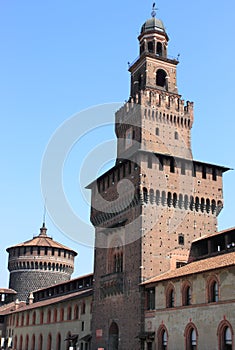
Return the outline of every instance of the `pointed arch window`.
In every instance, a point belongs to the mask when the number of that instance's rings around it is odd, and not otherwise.
[[[163,350],[167,350],[168,346],[168,334],[166,329],[165,326],[161,326],[160,329],[159,328],[157,335],[158,333],[158,349]]]
[[[226,347],[227,348],[232,345],[232,336],[231,329],[228,327],[226,327],[224,331],[224,340]]]
[[[218,282],[216,278],[211,278],[213,279],[209,280],[207,290],[208,288],[208,301],[209,303],[216,302],[219,300],[219,286]]]
[[[166,307],[169,308],[173,308],[175,305],[175,291],[173,285],[171,285],[167,288],[166,297]]]
[[[186,343],[186,350],[197,350],[197,332],[195,327],[192,323],[187,326],[185,331]]]
[[[182,302],[183,306],[186,306],[191,305],[191,297],[192,293],[191,286],[187,281],[183,287],[182,292]]]
[[[59,333],[57,334],[56,343],[56,350],[61,350],[61,334]]]
[[[35,350],[35,336],[33,333],[31,340],[31,350]]]

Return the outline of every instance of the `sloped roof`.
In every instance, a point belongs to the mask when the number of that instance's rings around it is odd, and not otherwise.
[[[14,312],[14,313],[21,312],[21,311],[34,309],[40,307],[51,305],[68,300],[74,299],[74,298],[78,297],[82,297],[92,295],[93,291],[92,287],[89,289],[72,292],[70,294],[62,295],[53,298],[42,300],[44,301],[39,301],[28,305],[24,303],[25,304],[20,305],[17,310],[14,309],[15,305],[15,303],[11,303],[6,305],[7,306],[12,306],[7,308],[1,312],[1,307],[0,310],[0,315],[5,315]]]
[[[176,278],[178,278],[207,271],[235,265],[235,252],[231,252],[231,253],[222,254],[217,256],[193,262],[190,263],[182,267],[175,270],[172,270],[160,275],[154,277],[142,283],[142,285],[145,285]]]
[[[233,227],[220,231],[216,232],[212,234],[202,236],[197,238],[192,241],[192,243],[204,240],[204,239],[213,238],[213,237],[221,235],[227,233],[235,231],[235,227]]]
[[[6,249],[8,253],[12,248],[25,247],[30,246],[30,247],[34,246],[41,247],[49,247],[63,249],[72,252],[76,257],[77,253],[75,251],[70,248],[67,247],[58,242],[53,240],[52,237],[49,237],[46,232],[47,232],[47,227],[46,229],[45,224],[43,224],[43,225],[40,229],[40,234],[32,239],[28,240],[24,242],[10,247]]]
[[[17,294],[17,292],[15,290],[6,288],[0,288],[0,294]]]

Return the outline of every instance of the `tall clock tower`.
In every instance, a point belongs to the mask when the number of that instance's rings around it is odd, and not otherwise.
[[[117,139],[117,157],[115,166],[101,176],[88,187],[92,189],[91,221],[96,231],[94,274],[94,294],[92,336],[92,350],[100,348],[112,350],[142,349],[147,336],[143,331],[143,313],[145,301],[140,288],[140,282],[169,270],[178,268],[187,262],[191,241],[203,235],[216,233],[217,227],[217,217],[223,206],[222,191],[222,175],[228,168],[193,160],[191,146],[191,129],[193,125],[193,102],[184,102],[177,88],[177,71],[178,59],[168,57],[168,43],[169,39],[162,21],[156,18],[155,8],[151,17],[142,25],[139,37],[139,56],[130,66],[131,84],[129,101],[115,114],[115,128]]]

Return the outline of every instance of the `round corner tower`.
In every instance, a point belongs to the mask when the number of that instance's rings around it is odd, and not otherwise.
[[[47,235],[47,229],[43,222],[39,235],[23,243],[7,248],[7,252],[9,253],[8,264],[8,268],[10,273],[9,288],[14,289],[17,293],[17,299],[26,301],[31,291],[47,287],[59,283],[70,280],[72,274],[74,269],[74,259],[77,253],[71,249],[55,241]]]

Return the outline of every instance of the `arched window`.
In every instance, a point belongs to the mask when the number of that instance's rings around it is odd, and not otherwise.
[[[109,330],[108,347],[109,349],[118,350],[119,348],[119,329],[117,323],[113,322],[111,323]]]
[[[47,323],[51,323],[51,310],[49,309],[47,313]]]
[[[52,342],[52,337],[50,333],[48,334],[47,343],[47,350],[51,350]]]
[[[168,286],[166,293],[166,307],[169,308],[173,308],[175,305],[175,291],[173,285],[169,285],[171,286]]]
[[[191,211],[193,211],[194,207],[194,197],[192,196],[190,196],[190,202],[189,206]]]
[[[24,346],[25,350],[28,350],[29,342],[29,337],[27,333],[25,340],[25,348]]]
[[[206,199],[206,212],[209,213],[210,213],[210,199]]]
[[[31,350],[35,350],[35,336],[33,333],[31,340]]]
[[[232,350],[233,348],[233,330],[230,324],[227,320],[223,320],[220,324],[217,332],[219,344],[219,350]]]
[[[153,42],[151,41],[149,42],[148,43],[148,51],[151,53],[153,53]]]
[[[193,323],[190,323],[186,328],[185,332],[186,342],[186,350],[196,350],[197,348],[197,332],[195,327]]]
[[[148,201],[148,193],[147,188],[144,187],[143,190],[143,197],[144,203],[147,203]]]
[[[43,324],[44,320],[44,314],[43,310],[41,310],[40,315],[40,324]]]
[[[191,294],[192,296],[191,285],[187,282],[186,282],[183,287],[182,290],[182,302],[183,306],[186,306],[191,305]]]
[[[231,329],[228,327],[227,326],[224,330],[224,343],[226,350],[231,349],[232,349],[232,336]]]
[[[156,204],[159,205],[160,203],[160,191],[158,190],[156,190]]]
[[[39,336],[38,346],[38,350],[42,350],[43,342],[43,337],[41,333]]]
[[[153,204],[154,204],[154,190],[152,189],[150,189],[150,203]]]
[[[199,205],[200,206],[199,202],[199,198],[197,197],[196,196],[195,203],[195,208],[198,213],[199,209]]]
[[[72,315],[72,311],[71,306],[68,306],[67,313],[67,320],[71,320]]]
[[[169,207],[171,207],[172,203],[172,197],[171,192],[168,192],[167,201],[168,208]]]
[[[162,56],[162,43],[158,42],[157,41],[157,46],[156,51],[157,55]]]
[[[78,305],[75,305],[74,310],[74,318],[76,321],[79,317],[79,310]]]
[[[188,195],[184,195],[184,206],[185,210],[188,210],[189,202]]]
[[[23,342],[23,337],[21,334],[19,344],[19,350],[22,350]]]
[[[158,343],[158,349],[161,350],[165,350],[167,349],[168,341],[168,334],[166,328],[163,326],[161,326],[158,331],[157,333]]]
[[[63,306],[60,310],[60,321],[63,321],[64,319],[64,311]]]
[[[203,198],[201,198],[201,212],[204,212],[205,208],[205,199]]]
[[[18,339],[16,335],[14,338],[14,348],[17,349],[18,344],[17,343],[17,339]]]
[[[173,207],[176,208],[177,206],[177,201],[178,203],[177,199],[177,195],[175,192],[173,195]]]
[[[57,321],[57,308],[54,308],[53,317],[53,322],[56,323]]]
[[[162,87],[166,87],[166,78],[167,74],[164,70],[160,69],[158,71],[157,69],[156,78],[156,85]]]
[[[36,323],[36,313],[34,310],[32,318],[32,325],[35,325]]]
[[[59,333],[57,334],[56,343],[56,350],[61,350],[61,334]]]
[[[179,198],[178,205],[181,210],[183,206],[183,195],[181,194],[179,194]]]
[[[216,302],[219,300],[219,287],[218,280],[214,277],[208,281],[207,289],[208,297],[208,301],[209,303]]]
[[[26,326],[30,325],[29,324],[29,317],[30,319],[29,311],[26,315]]]
[[[69,332],[67,333],[66,342],[66,350],[69,350],[70,346],[70,344],[71,332]]]
[[[216,210],[216,203],[214,199],[213,198],[211,207],[212,213],[213,214],[214,214]]]
[[[163,206],[167,205],[166,204],[166,195],[165,191],[162,191],[162,196],[161,201]]]

